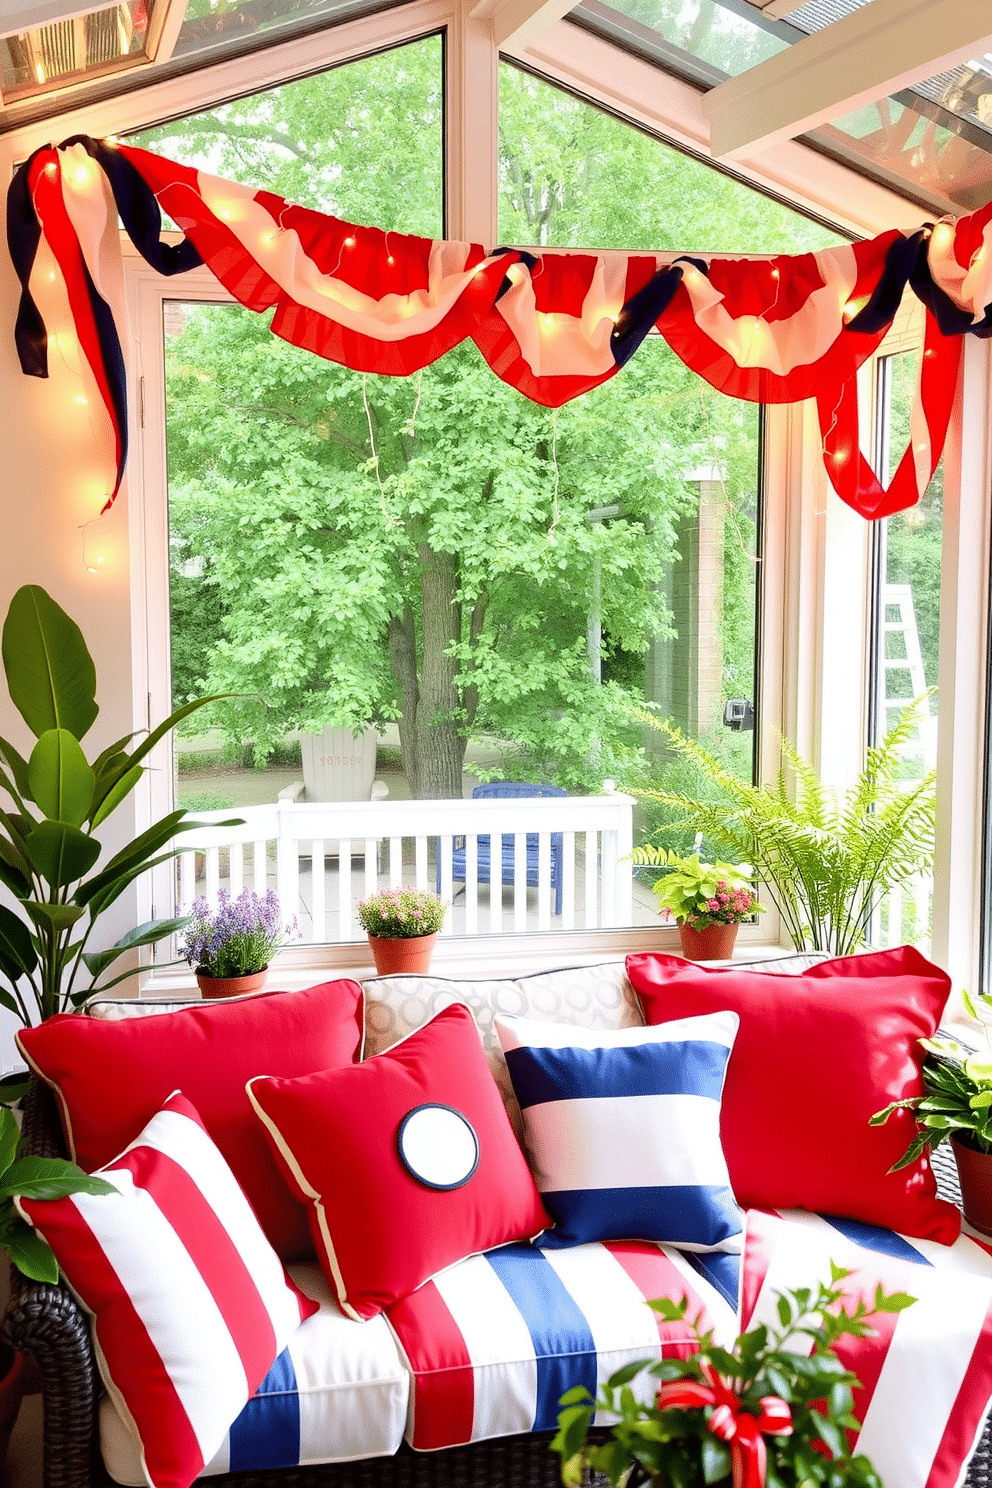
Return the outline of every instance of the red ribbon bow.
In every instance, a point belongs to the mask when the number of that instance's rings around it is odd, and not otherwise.
[[[787,1402],[776,1396],[767,1396],[758,1401],[760,1412],[757,1416],[743,1407],[740,1397],[722,1381],[710,1365],[704,1362],[701,1368],[707,1383],[688,1380],[677,1380],[662,1384],[657,1393],[658,1408],[690,1409],[713,1406],[707,1424],[709,1431],[730,1446],[733,1488],[763,1488],[766,1476],[767,1452],[763,1433],[787,1436],[792,1433],[791,1411]]]

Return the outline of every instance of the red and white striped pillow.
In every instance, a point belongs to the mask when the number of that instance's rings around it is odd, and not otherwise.
[[[176,1091],[119,1157],[98,1171],[119,1193],[99,1196],[79,1194],[59,1200],[14,1199],[20,1214],[48,1241],[70,1286],[93,1317],[96,1354],[104,1384],[135,1437],[151,1488],[187,1488],[219,1449],[227,1431],[302,1321],[318,1310],[289,1280],[242,1191],[190,1102]]]

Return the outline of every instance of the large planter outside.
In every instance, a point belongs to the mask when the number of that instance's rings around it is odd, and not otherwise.
[[[714,923],[702,929],[696,929],[680,921],[678,927],[683,954],[688,960],[703,961],[731,959],[739,928],[738,923],[730,924]]]
[[[985,1153],[967,1145],[957,1135],[952,1135],[951,1144],[957,1164],[962,1197],[962,1206],[965,1217],[972,1226],[984,1234],[992,1235],[992,1154]]]
[[[303,734],[300,739],[306,799],[316,801],[357,801],[370,799],[375,778],[379,731],[371,724],[355,733],[351,728],[327,728],[320,734]]]
[[[226,978],[212,977],[197,971],[196,978],[203,999],[212,999],[232,997],[244,995],[262,990],[267,980],[268,970],[267,966],[257,972],[245,975]]]
[[[436,932],[429,935],[396,939],[368,936],[378,975],[426,973],[429,969],[431,957],[438,937]]]

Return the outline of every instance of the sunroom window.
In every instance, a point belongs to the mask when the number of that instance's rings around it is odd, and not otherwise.
[[[873,742],[878,742],[895,726],[906,708],[915,704],[919,715],[902,749],[901,777],[910,784],[936,768],[938,728],[938,679],[943,499],[943,461],[920,502],[910,509],[874,524],[873,667],[871,709]],[[877,470],[887,482],[909,440],[911,412],[920,356],[918,315],[914,314],[886,340],[890,351],[876,362],[875,431]],[[872,931],[873,942],[897,946],[911,941],[927,952],[931,944],[933,879],[922,874],[894,891],[883,904]]]
[[[646,702],[747,777],[755,775],[761,511],[761,410],[716,394],[653,336],[615,379],[556,412],[538,407],[494,379],[470,344],[408,380],[360,375],[271,338],[264,319],[216,298],[163,301],[173,705],[206,690],[242,694],[179,734],[175,754],[175,801],[199,812],[258,814],[257,833],[187,858],[177,897],[247,881],[292,891],[306,940],[345,942],[358,936],[353,903],[379,877],[426,878],[453,899],[454,934],[657,924],[650,888],[617,863],[617,845],[656,832],[659,819],[627,804],[625,824],[598,832],[575,816],[580,799],[675,778],[660,739],[635,716]],[[500,81],[500,240],[568,247],[816,249],[832,240],[821,226],[519,70],[503,66]],[[429,38],[140,135],[147,146],[355,220],[441,236],[440,41]],[[460,799],[490,780],[538,782],[569,794],[548,821],[552,895],[510,882],[461,887],[458,837],[443,847],[430,799]],[[377,826],[335,829],[330,803],[372,795]],[[297,811],[291,873],[278,839],[286,803],[323,809],[307,837]],[[562,842],[571,868],[555,869]],[[614,886],[626,874],[629,899]]]

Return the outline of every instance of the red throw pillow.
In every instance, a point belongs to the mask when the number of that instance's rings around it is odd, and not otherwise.
[[[250,1082],[249,1094],[294,1192],[309,1201],[312,1234],[320,1262],[345,1314],[366,1320],[418,1288],[440,1270],[469,1255],[533,1236],[551,1225],[489,1069],[472,1015],[466,1006],[454,1003],[388,1050],[358,1065],[292,1079],[260,1077]]]
[[[907,1148],[916,1126],[909,1113],[898,1113],[883,1127],[869,1128],[869,1117],[891,1102],[922,1093],[920,1039],[934,1034],[951,987],[948,976],[911,947],[826,961],[798,975],[777,975],[742,969],[710,968],[667,955],[640,954],[627,957],[627,972],[651,1025],[728,1008],[740,1014],[740,1028],[728,1065],[721,1116],[721,1134],[733,1188],[742,1206],[778,1209],[798,1208],[849,1218],[950,1244],[958,1237],[961,1216],[953,1205],[937,1198],[935,1178],[926,1157],[896,1174],[887,1171]]]
[[[16,1035],[17,1046],[31,1068],[56,1091],[71,1156],[88,1172],[110,1161],[133,1140],[177,1086],[190,1099],[250,1201],[271,1244],[283,1259],[312,1255],[305,1210],[289,1192],[276,1167],[245,1092],[246,1081],[262,1070],[293,1077],[360,1058],[364,1021],[364,998],[358,982],[342,980],[295,992],[271,992],[239,999],[198,1003],[171,1013],[109,1021],[66,1013]]]

